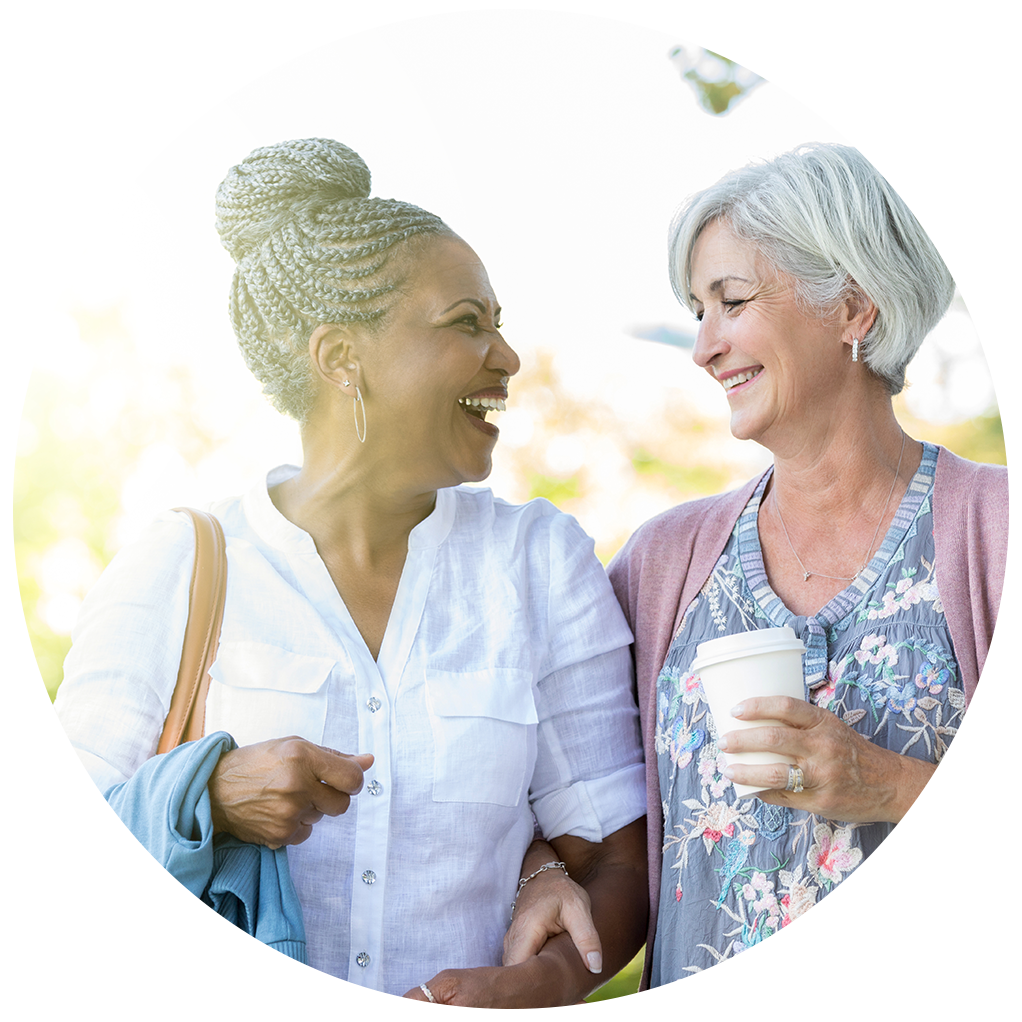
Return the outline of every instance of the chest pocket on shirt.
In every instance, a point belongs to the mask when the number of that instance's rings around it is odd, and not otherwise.
[[[535,763],[537,714],[532,688],[532,672],[515,669],[492,669],[470,672],[454,672],[426,668],[426,700],[435,746],[433,800],[439,802],[458,801],[517,806],[527,790]]]
[[[247,745],[275,738],[296,735],[318,744],[323,740],[327,706],[327,680],[337,661],[294,653],[276,646],[252,642],[222,642],[210,671],[211,679],[206,711],[206,734],[222,729],[232,735],[239,745]]]

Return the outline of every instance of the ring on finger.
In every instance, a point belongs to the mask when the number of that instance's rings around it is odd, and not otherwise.
[[[424,984],[420,984],[420,988],[425,995],[427,999],[430,1003],[436,1003],[435,999],[433,995],[427,985],[423,983]]]
[[[794,793],[801,793],[804,789],[804,774],[802,768],[794,765],[789,765],[788,770],[788,777],[785,790]]]

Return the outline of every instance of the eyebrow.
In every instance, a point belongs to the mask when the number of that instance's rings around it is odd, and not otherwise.
[[[752,283],[748,279],[735,275],[727,275],[711,282],[708,286],[708,292],[712,294],[722,291],[725,283],[729,281],[736,281],[744,283]],[[700,300],[690,292],[689,296],[692,301],[697,302]]]
[[[485,313],[486,309],[485,305],[480,300],[469,298],[464,298],[455,302],[441,313],[441,315],[445,315],[462,304],[468,303],[477,307],[480,311]]]

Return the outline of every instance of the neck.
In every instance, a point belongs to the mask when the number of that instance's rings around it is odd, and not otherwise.
[[[775,468],[769,489],[781,503],[786,520],[808,516],[834,519],[842,515],[855,516],[870,508],[878,512],[894,481],[894,497],[900,497],[920,462],[922,449],[917,441],[907,439],[895,417],[889,395],[878,401],[858,402],[854,410],[839,407],[819,425],[802,423],[796,434],[783,443],[768,444],[775,457]]]
[[[349,431],[322,429],[310,424],[302,430],[303,462],[300,472],[271,491],[271,498],[279,511],[294,524],[310,534],[320,550],[345,547],[367,563],[398,546],[403,548],[412,529],[431,513],[435,505],[436,490],[414,485],[402,463],[391,464],[376,454],[374,447],[360,444],[348,422]]]

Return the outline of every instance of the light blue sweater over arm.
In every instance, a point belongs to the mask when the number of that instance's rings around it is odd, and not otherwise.
[[[50,839],[43,918],[43,1008],[312,1008],[305,928],[287,866],[287,852],[218,837],[215,848],[207,783],[222,753],[235,747],[230,735],[220,732],[148,760],[131,779],[69,810],[54,826]],[[202,929],[195,924],[198,906]]]

